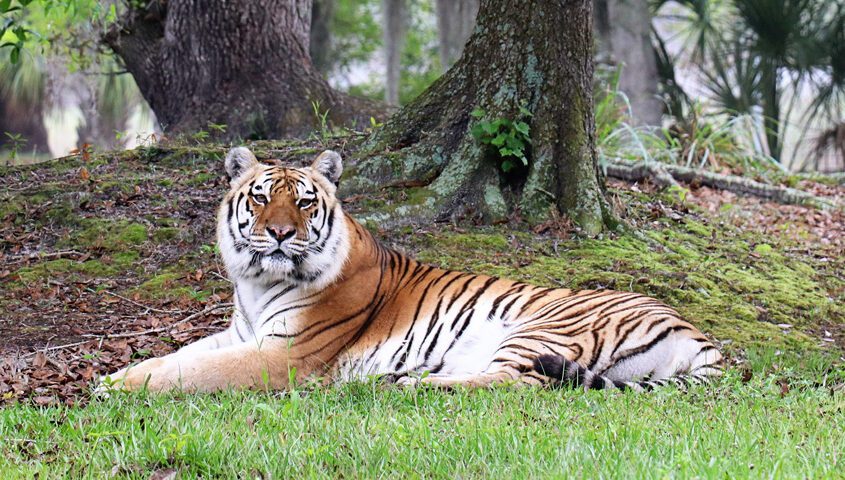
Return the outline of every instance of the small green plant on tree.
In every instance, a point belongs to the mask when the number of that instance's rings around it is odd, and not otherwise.
[[[515,121],[505,118],[485,119],[486,113],[483,109],[477,108],[470,113],[477,121],[470,130],[475,139],[485,145],[489,145],[496,149],[501,159],[500,167],[506,174],[519,166],[528,167],[527,149],[530,143],[530,127],[526,120],[533,114],[524,106],[520,106],[520,119]]]

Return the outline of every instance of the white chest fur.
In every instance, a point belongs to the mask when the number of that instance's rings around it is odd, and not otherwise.
[[[284,283],[277,283],[269,286],[260,283],[243,280],[236,285],[236,307],[242,314],[251,331],[257,339],[271,334],[283,336],[290,336],[295,334],[299,326],[298,315],[306,303],[301,301],[309,295],[300,287]]]

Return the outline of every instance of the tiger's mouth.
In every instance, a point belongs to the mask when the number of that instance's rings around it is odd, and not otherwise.
[[[295,264],[298,264],[302,262],[304,255],[292,252],[290,253],[286,252],[280,248],[278,248],[269,253],[264,255],[265,257],[275,261],[291,261]]]
[[[290,260],[292,256],[285,252],[280,248],[278,248],[270,252],[264,256],[274,260]]]

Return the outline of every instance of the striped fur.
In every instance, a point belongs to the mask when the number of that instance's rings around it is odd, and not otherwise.
[[[320,377],[332,381],[345,381],[375,375],[404,384],[461,385],[481,387],[504,382],[645,390],[667,383],[697,383],[721,372],[722,357],[712,343],[674,310],[652,298],[629,292],[554,289],[480,275],[444,270],[418,262],[379,244],[370,233],[343,211],[334,191],[341,169],[339,155],[325,151],[310,168],[297,169],[259,163],[249,151],[239,147],[227,156],[227,170],[232,177],[232,188],[222,201],[218,216],[218,245],[235,289],[235,308],[229,329],[199,341],[165,357],[149,360],[113,375],[126,388],[137,388],[146,382],[153,391],[179,387],[207,392],[229,387],[286,387],[290,378]]]

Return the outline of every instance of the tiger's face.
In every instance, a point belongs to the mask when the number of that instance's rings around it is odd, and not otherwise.
[[[231,150],[226,158],[226,169],[231,179],[231,189],[224,199],[218,219],[218,243],[229,273],[236,277],[244,277],[266,283],[285,281],[293,283],[312,283],[327,279],[344,247],[345,224],[339,201],[335,198],[336,184],[342,171],[340,155],[331,151],[323,152],[309,168],[291,168],[260,163],[248,149],[239,147]]]

